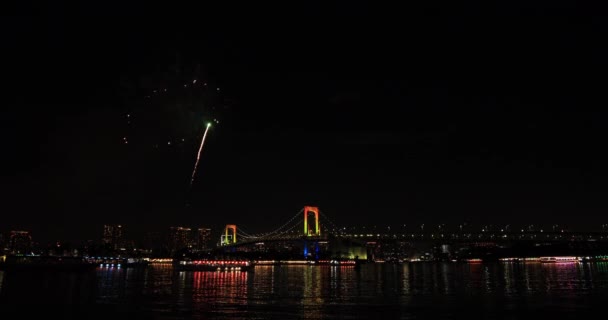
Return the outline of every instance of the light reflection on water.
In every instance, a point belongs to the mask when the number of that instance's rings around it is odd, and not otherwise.
[[[493,319],[555,316],[574,318],[602,306],[608,298],[608,262],[588,264],[548,264],[536,263],[468,264],[452,263],[368,264],[360,268],[328,266],[259,266],[252,272],[187,272],[174,270],[171,266],[154,266],[144,269],[99,268],[93,276],[94,280],[83,283],[89,277],[68,275],[57,276],[42,275],[35,280],[19,278],[25,275],[0,273],[0,303],[8,297],[18,297],[23,286],[35,286],[41,299],[53,295],[57,301],[66,301],[70,304],[80,303],[73,291],[94,293],[94,304],[114,313],[126,312],[153,317],[186,318],[193,317],[239,319],[247,318],[268,319],[302,318],[311,319],[340,318],[344,319],[388,317],[393,318],[439,318],[450,319],[468,316],[473,312],[480,317]]]

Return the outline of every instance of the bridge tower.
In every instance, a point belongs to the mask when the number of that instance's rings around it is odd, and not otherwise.
[[[319,212],[318,207],[306,206],[304,208],[304,235],[307,236],[319,236],[321,235],[320,231],[319,216]],[[314,230],[309,226],[308,221],[308,214],[309,212],[314,213],[315,220],[314,229]]]
[[[221,241],[220,242],[222,246],[227,245],[235,244],[237,241],[237,229],[236,225],[231,224],[227,224],[225,228],[224,233],[221,237]]]

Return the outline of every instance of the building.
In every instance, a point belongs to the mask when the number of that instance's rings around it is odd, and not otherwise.
[[[28,231],[11,231],[9,241],[9,252],[13,254],[27,254],[31,252],[32,246],[32,240],[31,236]]]
[[[193,249],[197,251],[204,251],[210,248],[211,234],[211,229],[207,228],[198,228],[195,234],[194,233]]]
[[[181,227],[171,227],[169,235],[169,243],[168,247],[171,255],[175,254],[178,250],[189,249],[192,247],[192,243],[191,228]]]
[[[166,235],[159,232],[146,232],[143,241],[143,245],[144,249],[148,250],[158,255],[159,254],[166,253],[167,248],[167,244],[165,240],[166,239]]]
[[[123,247],[123,230],[121,225],[104,225],[102,242],[105,246],[115,250],[117,250]]]

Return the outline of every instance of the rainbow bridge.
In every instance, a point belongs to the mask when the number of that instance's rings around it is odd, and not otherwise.
[[[336,240],[335,235],[340,234],[337,226],[315,206],[306,206],[277,228],[269,232],[263,233],[250,233],[246,229],[233,224],[227,224],[221,235],[219,250],[228,253],[239,253],[244,254],[254,252],[258,253],[267,252],[274,252],[277,256],[288,253],[290,258],[320,259],[324,253],[340,251],[344,258],[366,258],[364,241],[349,245],[357,250],[347,249],[336,249],[335,247],[340,241]]]

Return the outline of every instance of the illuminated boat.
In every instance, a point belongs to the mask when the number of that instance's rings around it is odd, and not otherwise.
[[[566,256],[564,257],[541,257],[540,260],[541,263],[573,263],[578,262],[581,260],[577,257],[570,257]]]
[[[343,266],[358,266],[361,262],[357,260],[343,259],[332,259],[330,260],[318,260],[315,264],[322,265]]]
[[[149,264],[149,260],[136,258],[129,258],[107,257],[90,257],[85,260],[96,265],[100,267],[119,268],[123,267],[124,268],[146,268]]]
[[[253,269],[252,265],[249,261],[227,260],[182,260],[174,263],[174,267],[179,270],[188,271],[252,271]]]

